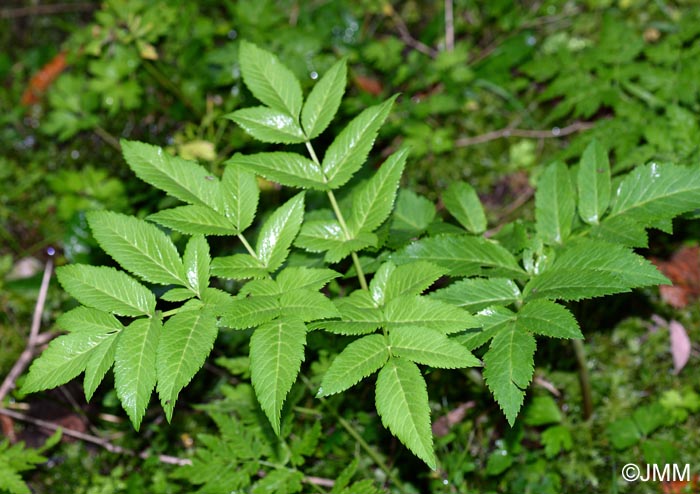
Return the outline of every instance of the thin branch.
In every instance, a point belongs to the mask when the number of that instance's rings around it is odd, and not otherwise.
[[[100,126],[96,126],[93,131],[104,141],[109,145],[115,149],[116,151],[121,152],[121,147],[118,139],[110,133]]]
[[[588,369],[586,354],[583,340],[575,339],[576,340],[571,340],[574,350],[579,369],[578,373],[580,382],[583,405],[583,420],[588,421],[593,414],[594,410],[592,395],[592,389],[590,375]]]
[[[538,385],[548,391],[553,395],[557,397],[561,397],[561,392],[556,388],[554,384],[544,378],[540,376],[535,376],[534,381],[533,379],[534,384]]]
[[[27,345],[13,366],[0,387],[0,403],[15,386],[17,379],[30,363],[33,357],[40,340],[45,342],[45,337],[39,334],[40,325],[53,268],[53,257],[48,258],[45,268],[34,312]],[[51,257],[55,252],[52,247],[47,251]]]
[[[455,38],[454,25],[454,9],[453,0],[444,0],[445,29],[445,47],[448,52],[454,51]]]
[[[595,126],[595,122],[587,122],[579,121],[562,128],[554,127],[550,130],[532,130],[507,127],[502,129],[489,132],[473,137],[466,137],[458,139],[454,142],[455,147],[466,147],[483,143],[502,138],[515,137],[520,137],[537,139],[554,138],[558,138],[587,130]]]
[[[320,477],[310,476],[305,476],[303,479],[304,482],[315,485],[332,488],[335,484],[335,480]]]
[[[105,439],[100,438],[92,435],[70,429],[64,428],[53,423],[32,417],[16,411],[0,408],[0,415],[3,415],[44,428],[54,431],[60,429],[64,435],[97,445],[113,453],[131,456],[137,456],[143,459],[153,456],[150,452],[144,451],[137,453],[114,444]],[[183,466],[192,464],[191,460],[176,457],[168,455],[157,455],[158,460],[163,463]]]
[[[53,15],[74,12],[87,12],[99,8],[99,3],[85,2],[83,3],[71,3],[48,5],[40,5],[18,8],[11,8],[0,10],[0,18],[9,19],[29,16],[42,15]]]
[[[413,37],[410,33],[406,24],[397,12],[391,7],[391,16],[394,21],[399,32],[399,36],[405,44],[426,55],[432,58],[436,58],[438,54],[438,51]]]

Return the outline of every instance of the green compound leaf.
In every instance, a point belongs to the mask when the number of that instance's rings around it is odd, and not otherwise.
[[[253,278],[263,278],[268,276],[268,270],[262,266],[260,262],[249,254],[235,254],[231,256],[213,258],[211,265],[211,274],[214,276],[229,279],[243,280]]]
[[[335,271],[327,269],[300,267],[287,267],[279,272],[276,279],[281,291],[290,291],[298,289],[303,289],[317,291],[324,287],[327,283],[341,275]]]
[[[575,194],[567,167],[562,163],[553,163],[546,168],[539,178],[535,198],[536,231],[542,241],[548,244],[560,244],[566,240],[571,232],[572,222],[574,218],[576,205]]]
[[[250,135],[260,141],[268,143],[279,143],[290,144],[301,143],[305,141],[305,136],[297,121],[286,112],[266,107],[253,107],[241,109],[226,115],[224,117],[234,121]]]
[[[111,364],[99,375],[101,369],[99,356],[91,365],[91,358],[95,355],[103,354],[123,328],[119,322],[110,315],[95,310],[80,307],[64,315],[62,324],[77,324],[80,329],[69,334],[60,336],[52,341],[44,352],[32,363],[27,377],[21,390],[24,394],[52,388],[66,383],[75,378],[90,365],[89,374],[86,378],[90,385],[90,389],[86,388],[86,394],[89,398],[92,394]],[[80,327],[82,320],[86,326]]]
[[[427,261],[447,269],[447,274],[454,276],[471,276],[481,274],[484,268],[488,268],[490,275],[522,276],[524,272],[520,267],[512,254],[495,242],[479,237],[474,237],[466,235],[442,235],[440,236],[427,238],[414,242],[391,256],[392,260],[398,264],[408,264],[418,260]]]
[[[458,341],[449,338],[441,332],[422,327],[401,327],[391,331],[389,335],[389,341],[392,355],[410,360],[416,363],[439,368],[459,368],[481,366],[480,361],[475,357],[463,346]]]
[[[304,348],[306,340],[306,327],[302,322],[294,319],[280,319],[262,325],[255,330],[250,340],[250,355],[251,379],[258,399],[276,434],[280,435],[280,414],[285,399],[297,377],[301,363],[304,358]]]
[[[329,396],[344,391],[375,372],[385,364],[389,357],[389,353],[384,335],[369,335],[354,341],[346,346],[344,350],[336,356],[323,378],[317,395],[318,397]]]
[[[223,307],[234,299],[232,295],[222,290],[214,288],[206,288],[203,293],[201,300],[207,309],[213,312],[218,316],[220,316]]]
[[[118,337],[121,331],[107,334],[109,335],[94,348],[90,355],[85,368],[84,384],[83,384],[86,400],[89,401],[92,397],[95,391],[104,378],[107,372],[112,366],[114,362]]]
[[[516,314],[510,310],[499,306],[494,306],[483,310],[475,315],[481,326],[480,328],[472,329],[465,332],[453,338],[469,350],[473,350],[483,345],[492,339],[497,333],[510,327],[511,323],[516,320]]]
[[[569,310],[557,303],[547,300],[535,300],[524,305],[517,315],[516,326],[519,330],[551,337],[571,339],[584,339],[576,320]]]
[[[184,288],[174,288],[169,290],[159,297],[162,300],[170,302],[179,302],[189,300],[196,296],[190,289]]]
[[[319,190],[327,190],[328,186],[321,170],[318,165],[311,160],[297,153],[285,152],[265,152],[251,155],[236,154],[225,163],[230,167],[240,167],[263,176],[267,179],[289,187],[308,188]]]
[[[157,223],[165,227],[190,235],[195,235],[199,234],[208,235],[233,235],[239,233],[238,229],[223,215],[206,206],[188,205],[178,207],[165,210],[149,215],[146,219]]]
[[[374,233],[360,232],[357,237],[340,243],[327,251],[324,257],[324,261],[328,263],[335,263],[340,261],[353,253],[366,248],[377,246],[378,238]]]
[[[446,268],[424,261],[417,261],[412,263],[396,267],[389,275],[384,292],[384,297],[387,302],[404,295],[419,295],[428,288],[446,272]]]
[[[139,431],[140,425],[156,383],[156,359],[158,344],[162,331],[162,324],[159,318],[154,317],[138,319],[131,323],[120,335],[116,349],[114,371],[116,392],[135,429]]]
[[[79,332],[102,333],[118,332],[122,330],[123,326],[116,317],[106,312],[99,310],[82,306],[79,306],[61,315],[56,321],[56,325],[63,330],[70,332]]]
[[[308,140],[315,138],[323,132],[331,122],[339,107],[346,87],[347,73],[346,60],[342,59],[334,64],[321,78],[311,91],[302,109],[301,116],[301,123]]]
[[[371,281],[369,287],[370,294],[375,306],[383,306],[385,302],[385,295],[387,283],[390,275],[397,268],[392,262],[385,262],[378,268]]]
[[[296,121],[299,116],[303,100],[301,88],[299,81],[289,69],[281,63],[275,55],[247,41],[241,41],[239,52],[239,61],[244,82],[253,95],[267,106],[288,114]]]
[[[670,283],[649,261],[625,247],[597,240],[579,239],[564,247],[551,266],[543,273],[534,277],[525,287],[524,296],[529,299],[544,298],[567,300],[576,300],[629,291],[633,288]]]
[[[259,279],[251,281],[242,286],[239,292],[239,298],[244,298],[244,296],[277,296],[281,295],[282,291],[278,282],[269,278]]]
[[[317,220],[305,222],[302,226],[298,236],[296,240],[295,245],[304,249],[310,252],[326,252],[324,260],[329,263],[333,263],[338,262],[352,253],[371,246],[375,246],[377,242],[377,236],[371,233],[364,232],[360,232],[355,238],[347,239],[339,223],[334,220]]]
[[[491,341],[489,349],[483,357],[484,365],[484,379],[510,424],[512,426],[523,403],[525,390],[531,381],[534,371],[534,354],[536,347],[536,342],[532,335],[517,328],[515,324],[509,324],[509,326],[500,330]]]
[[[436,469],[436,461],[433,446],[428,397],[425,381],[416,365],[412,362],[398,358],[391,358],[384,366],[377,377],[375,401],[377,410],[385,426],[418,457],[424,461],[430,468]]]
[[[88,222],[96,239],[104,251],[117,261],[123,268],[152,283],[167,285],[172,284],[185,285],[185,277],[181,259],[174,244],[164,232],[154,225],[133,217],[113,212],[95,211],[87,214]]]
[[[528,282],[523,291],[523,296],[525,300],[544,298],[555,300],[578,300],[619,293],[629,292],[631,289],[624,284],[619,277],[613,274],[595,270],[583,271],[578,269],[566,268],[555,269],[551,268],[543,273],[534,277]]]
[[[269,272],[275,272],[286,259],[289,253],[289,249],[298,233],[303,219],[304,211],[304,193],[300,193],[276,210],[263,225],[256,244],[256,251],[257,257],[263,267]]]
[[[348,220],[348,228],[353,238],[361,231],[372,232],[384,222],[390,214],[394,204],[399,183],[409,151],[405,149],[392,154],[379,169],[372,178],[355,190],[352,196],[352,207],[351,214]]]
[[[320,293],[308,290],[301,289],[282,293],[280,299],[281,313],[288,317],[293,317],[305,322],[315,320],[339,317],[339,312],[330,300]]]
[[[85,364],[84,391],[86,398],[89,401],[106,374],[113,365],[117,339],[119,334],[125,327],[112,315],[98,310],[80,306],[62,315],[57,321],[57,325],[63,329],[72,333],[85,334],[87,339],[97,335],[101,340],[90,351]]]
[[[339,223],[335,220],[312,220],[304,223],[295,242],[295,245],[311,252],[324,252],[342,245],[346,240],[344,233]]]
[[[445,288],[436,291],[430,294],[430,297],[472,311],[478,311],[493,305],[507,306],[520,300],[521,294],[519,289],[514,281],[502,278],[471,278],[458,281]]]
[[[183,258],[185,276],[188,285],[199,297],[209,285],[210,265],[211,261],[208,242],[203,236],[199,235],[191,238],[187,244]]]
[[[483,207],[473,187],[465,182],[453,182],[447,189],[442,197],[444,205],[450,214],[466,229],[472,233],[477,234],[483,233],[486,229],[487,223]]]
[[[647,165],[637,167],[625,177],[616,190],[614,202],[611,210],[610,217],[623,216],[628,219],[632,219],[646,227],[654,225],[658,220],[672,218],[685,212],[697,209],[700,202],[700,173],[694,168],[668,164],[660,164],[652,163]]]
[[[182,388],[187,385],[202,366],[211,351],[217,335],[216,319],[213,314],[205,310],[193,310],[178,313],[169,318],[163,326],[163,331],[158,343],[156,359],[157,385],[157,391],[168,422],[170,422],[177,397]]]
[[[648,243],[648,237],[644,225],[628,217],[623,215],[619,216],[609,216],[590,230],[590,238],[597,238],[629,247],[646,247]]]
[[[63,288],[83,305],[119,315],[134,317],[153,314],[155,310],[156,300],[152,292],[125,273],[109,267],[98,267],[83,265],[60,266],[56,271],[58,279]]]
[[[277,295],[273,296],[256,296],[245,298],[237,298],[228,302],[222,309],[220,324],[222,326],[237,329],[247,329],[270,321],[280,315],[280,305]]]
[[[221,189],[223,205],[223,213],[233,224],[237,226],[237,233],[243,232],[253,223],[259,199],[259,191],[255,175],[248,171],[236,166],[227,166],[224,171],[221,183]]]
[[[468,328],[473,328],[479,325],[478,321],[466,311],[440,301],[420,296],[401,296],[389,302],[384,309],[385,322],[388,328],[393,329],[398,327],[413,326],[423,327],[436,330],[446,334],[462,331]]]
[[[322,163],[323,173],[328,182],[328,186],[332,189],[338,188],[346,183],[360,168],[367,158],[377,136],[379,129],[387,117],[396,98],[396,95],[383,103],[366,109],[351,121],[338,135],[327,150]]]
[[[611,189],[611,174],[610,165],[606,151],[597,141],[593,140],[584,151],[581,157],[577,181],[579,200],[578,208],[581,219],[588,224],[597,225],[609,206]]]
[[[662,284],[670,284],[669,280],[659,272],[653,264],[643,257],[622,246],[606,242],[586,239],[579,239],[574,242],[569,243],[558,255],[551,268],[556,269],[562,268],[567,269],[571,268],[586,271],[593,271],[609,273],[618,276],[625,287],[632,288]]]
[[[216,210],[220,209],[220,198],[219,181],[204,168],[193,162],[172,155],[159,147],[135,141],[122,140],[120,142],[124,157],[129,166],[140,179],[178,199],[191,204],[208,206]]]
[[[310,328],[315,329],[323,329],[331,333],[347,335],[362,335],[372,333],[381,326],[384,320],[383,313],[372,305],[359,307],[355,305],[348,299],[353,297],[349,297],[344,299],[339,299],[335,301],[335,305],[340,314],[341,321],[322,321],[310,324]]]

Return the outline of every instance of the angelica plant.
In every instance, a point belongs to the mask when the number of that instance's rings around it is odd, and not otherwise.
[[[537,338],[583,339],[577,320],[563,302],[608,295],[669,282],[633,248],[646,246],[648,227],[667,228],[674,217],[700,207],[700,172],[685,166],[652,163],[613,178],[605,151],[595,141],[586,149],[575,171],[560,162],[545,167],[537,183],[534,223],[520,221],[504,226],[496,237],[486,238],[487,220],[477,194],[468,183],[454,183],[443,195],[444,206],[455,222],[437,219],[433,203],[399,186],[410,153],[404,148],[393,152],[365,181],[352,179],[369,160],[373,145],[396,97],[359,112],[322,150],[318,138],[328,129],[343,99],[347,77],[346,60],[335,62],[304,99],[298,79],[272,54],[243,40],[239,57],[244,83],[262,105],[233,112],[228,117],[257,140],[287,149],[231,156],[220,178],[196,163],[173,156],[156,145],[122,140],[123,156],[137,177],[183,203],[141,219],[108,211],[93,211],[86,217],[96,240],[122,269],[75,264],[57,269],[60,285],[82,305],[60,316],[56,324],[64,331],[32,365],[22,391],[33,392],[59,386],[84,373],[84,390],[88,400],[111,368],[117,395],[136,429],[140,426],[154,389],[169,421],[180,393],[206,361],[220,331],[250,330],[250,378],[261,407],[278,435],[284,403],[305,359],[307,333],[321,331],[355,337],[333,360],[317,391],[319,398],[347,391],[354,386],[374,386],[376,409],[384,425],[431,469],[436,467],[424,368],[458,369],[483,366],[483,378],[510,424],[514,423],[532,379]],[[260,210],[257,175],[299,192],[273,211]],[[227,236],[243,252],[212,258],[209,237]],[[348,264],[357,281],[343,280],[345,296],[332,298],[322,289],[332,280],[340,278]],[[307,212],[305,193],[325,194],[327,208]],[[239,280],[237,293],[222,291],[216,279]],[[181,253],[168,235],[173,230],[189,237]],[[307,265],[287,263],[292,250],[306,251]],[[167,288],[159,298],[151,288],[153,284]],[[471,353],[481,347],[481,359]],[[430,289],[440,279],[442,288]]]

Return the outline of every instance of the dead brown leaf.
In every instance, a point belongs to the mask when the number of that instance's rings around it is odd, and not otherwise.
[[[700,247],[695,246],[691,247],[684,247],[677,251],[668,262],[653,258],[650,259],[659,269],[662,273],[670,279],[673,284],[672,286],[665,285],[660,287],[661,298],[670,305],[676,308],[684,308],[690,303],[700,298]]]
[[[380,81],[374,78],[369,77],[360,75],[357,75],[353,78],[356,85],[360,90],[375,96],[377,96],[381,94],[383,90],[383,87]]]
[[[460,403],[456,408],[451,410],[445,415],[437,419],[432,425],[432,432],[437,437],[442,437],[448,434],[451,428],[462,421],[466,415],[466,411],[476,405],[474,401]]]

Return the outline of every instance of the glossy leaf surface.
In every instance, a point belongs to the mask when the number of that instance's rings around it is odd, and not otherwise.
[[[430,468],[435,469],[436,463],[433,448],[432,433],[430,423],[430,414],[426,384],[417,366],[412,362],[398,358],[391,358],[378,374],[375,397],[376,407],[384,425],[410,449],[413,453],[424,461]]]
[[[101,247],[124,268],[152,283],[167,285],[172,284],[185,285],[184,271],[180,257],[174,244],[164,232],[154,225],[133,217],[111,212],[97,211],[88,213],[87,218],[94,235]]]

